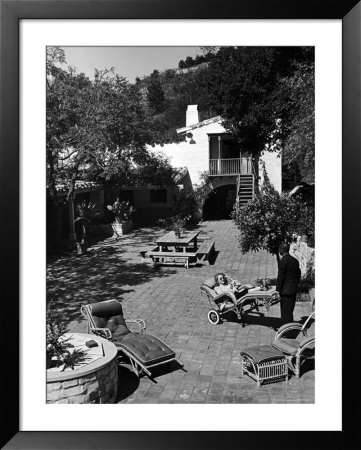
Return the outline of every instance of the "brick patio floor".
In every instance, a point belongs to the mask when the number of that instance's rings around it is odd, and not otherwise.
[[[207,319],[208,303],[205,297],[201,297],[199,288],[202,282],[219,271],[225,272],[232,277],[245,282],[264,277],[275,278],[277,274],[276,258],[265,252],[242,254],[237,245],[237,229],[231,220],[204,222],[197,227],[201,233],[214,238],[216,243],[216,258],[213,265],[192,267],[188,269],[181,266],[154,266],[140,257],[138,252],[150,249],[158,236],[165,233],[159,228],[143,228],[135,230],[117,241],[110,237],[92,245],[85,256],[63,258],[48,263],[47,282],[48,297],[68,322],[70,332],[86,332],[86,324],[79,312],[80,305],[114,298],[122,300],[125,318],[142,318],[146,321],[147,332],[160,338],[176,351],[177,357],[184,365],[185,372],[174,365],[154,372],[156,384],[146,377],[138,379],[128,366],[119,366],[119,403],[314,403],[314,368],[312,364],[305,366],[299,381],[291,376],[288,382],[282,382],[257,387],[256,383],[247,376],[240,378],[240,350],[249,346],[270,343],[275,333],[274,328],[279,326],[280,305],[274,305],[268,313],[263,307],[259,313],[248,314],[245,328],[236,321],[235,315],[230,314],[229,320],[217,325],[210,324]],[[294,315],[296,321],[310,314],[311,308],[309,302],[297,302]]]

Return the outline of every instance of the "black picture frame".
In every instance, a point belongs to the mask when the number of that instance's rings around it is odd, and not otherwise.
[[[86,0],[64,1],[1,0],[1,49],[0,80],[1,84],[0,149],[0,289],[1,312],[0,407],[0,446],[5,449],[112,449],[119,448],[134,449],[243,448],[261,449],[266,448],[355,449],[361,446],[359,419],[360,415],[358,377],[353,366],[360,358],[357,336],[359,303],[358,281],[360,274],[359,257],[360,253],[361,207],[361,139],[360,135],[361,113],[361,2],[356,0],[224,0],[220,3],[215,0],[120,0],[90,1]],[[288,432],[277,431],[271,432],[100,432],[33,432],[19,431],[19,337],[17,333],[19,317],[19,182],[19,23],[21,19],[118,19],[342,19],[343,77],[342,203],[342,216],[343,342],[342,431]],[[332,377],[332,366],[342,361],[330,361],[330,377]]]

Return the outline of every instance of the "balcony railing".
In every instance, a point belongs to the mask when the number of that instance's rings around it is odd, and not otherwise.
[[[209,159],[209,172],[210,176],[228,175],[251,174],[253,173],[252,168],[252,159],[249,157],[241,157],[243,158],[225,159]]]

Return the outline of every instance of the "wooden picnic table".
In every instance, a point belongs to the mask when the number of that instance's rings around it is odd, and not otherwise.
[[[197,236],[199,235],[199,231],[193,232],[184,232],[181,237],[177,237],[175,233],[171,231],[156,241],[158,247],[149,252],[148,256],[152,258],[154,263],[160,262],[163,263],[180,263],[184,264],[186,268],[189,268],[189,260],[196,260],[197,254]]]
[[[186,268],[189,268],[189,262],[193,263],[210,264],[209,260],[209,256],[214,250],[215,240],[210,238],[204,238],[200,241],[200,245],[198,248],[198,239],[199,231],[190,232],[185,232],[178,238],[173,231],[171,231],[156,241],[157,247],[148,252],[147,255],[152,259],[154,264],[159,263],[169,264],[176,263],[184,264]]]
[[[195,252],[197,249],[197,238],[199,234],[199,231],[191,232],[183,232],[182,237],[177,237],[174,231],[171,231],[156,241],[158,246],[160,247],[160,251],[169,251],[167,247],[174,247],[174,252],[181,248],[182,252],[186,254],[187,248],[193,242],[193,247]]]

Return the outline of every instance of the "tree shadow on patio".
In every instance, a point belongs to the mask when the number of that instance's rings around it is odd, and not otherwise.
[[[156,278],[169,276],[175,272],[170,270],[162,271],[143,263],[129,260],[122,256],[125,250],[106,246],[96,249],[81,257],[74,256],[57,260],[47,266],[47,302],[51,301],[53,309],[62,314],[66,323],[74,320],[81,321],[80,307],[85,304],[112,299],[120,299],[123,294],[134,291],[133,287],[150,281]]]
[[[258,312],[252,311],[252,312],[244,315],[243,318],[242,322],[243,326],[252,325],[258,325],[267,327],[272,329],[276,331],[282,324],[282,321],[280,317],[272,317],[264,315],[262,312]]]
[[[214,265],[220,252],[216,250],[214,250],[209,256],[209,265]]]

